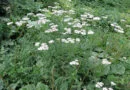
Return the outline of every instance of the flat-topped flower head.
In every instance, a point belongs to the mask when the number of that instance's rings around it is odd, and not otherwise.
[[[94,34],[95,33],[91,30],[89,30],[88,33],[90,35]]]
[[[42,43],[40,47],[37,49],[41,51],[42,50],[48,50],[49,48],[49,47],[46,43]]]
[[[97,82],[95,86],[95,87],[99,88],[103,87],[104,83],[102,82]]]
[[[102,90],[108,90],[108,88],[107,87],[103,87]]]
[[[117,84],[115,83],[112,81],[111,80],[111,85],[114,86]]]
[[[102,59],[102,64],[108,65],[112,63],[106,59]]]
[[[69,63],[71,65],[79,65],[79,61],[78,63],[79,59],[78,61],[77,59]]]
[[[13,22],[8,22],[7,24],[8,26],[13,24]]]
[[[54,40],[51,40],[47,42],[50,44],[54,43]]]
[[[37,42],[36,41],[35,46],[39,46],[40,44],[40,42]]]

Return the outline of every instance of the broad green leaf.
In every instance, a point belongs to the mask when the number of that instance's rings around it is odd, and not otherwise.
[[[111,65],[111,73],[116,74],[124,74],[125,72],[125,66],[124,68],[123,64],[114,64],[116,65]]]
[[[98,67],[94,68],[94,72],[95,76],[100,76],[107,75],[108,74],[110,70],[110,66],[108,65],[103,66],[105,65],[99,65]]]
[[[36,88],[34,84],[30,84],[30,85],[23,86],[20,90],[36,90]]]
[[[40,82],[39,82],[36,87],[36,90],[49,90],[49,87],[46,85]]]

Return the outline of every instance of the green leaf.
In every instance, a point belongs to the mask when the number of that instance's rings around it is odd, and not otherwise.
[[[4,87],[3,81],[4,80],[0,79],[0,90],[3,90],[3,85]]]
[[[2,73],[4,71],[5,67],[5,65],[4,64],[0,64],[0,73]]]
[[[105,75],[109,74],[110,68],[110,66],[108,65],[103,66],[105,65],[100,65],[98,66],[95,68],[94,67],[94,72],[95,76],[99,77]]]
[[[46,85],[40,82],[39,82],[36,87],[36,90],[49,90],[49,87]]]
[[[20,90],[36,90],[36,88],[34,84],[30,84],[30,85],[23,86]]]
[[[60,89],[61,90],[68,90],[68,82],[65,82],[61,84]]]
[[[124,68],[123,64],[114,64],[116,65],[111,65],[111,73],[116,74],[124,74],[125,72],[125,66]]]

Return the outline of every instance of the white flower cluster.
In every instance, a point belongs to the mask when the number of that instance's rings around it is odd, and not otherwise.
[[[64,14],[75,14],[75,11],[73,10],[67,10],[69,11],[65,10],[62,10],[60,5],[58,4],[60,3],[55,2],[54,4],[56,5],[52,7],[53,6],[48,6],[48,8],[50,8],[52,13],[51,14],[58,16],[60,16]],[[39,11],[50,12],[46,9],[40,9]]]
[[[97,88],[102,88],[102,90],[113,90],[112,86],[115,86],[117,84],[112,81],[111,82],[111,87],[106,88],[108,87],[104,87],[103,88],[104,84],[103,82],[97,82],[95,86]]]
[[[113,90],[113,88],[111,88],[103,87],[102,90]]]
[[[65,13],[67,12],[64,10],[52,10],[53,12],[51,13],[57,16],[60,16],[64,14]]]
[[[49,33],[56,32],[58,31],[57,27],[59,26],[57,25],[56,25],[53,23],[51,23],[50,26],[51,28],[45,31],[45,33]]]
[[[36,15],[33,13],[28,13],[27,15],[23,17],[20,21],[16,21],[15,24],[16,26],[20,27],[24,24],[28,27],[26,28],[30,28],[35,27],[35,28],[40,27],[44,24],[46,24],[46,23],[51,21],[47,19],[44,14],[40,13],[36,14]],[[39,20],[32,21],[31,22],[30,17],[37,17],[38,19]],[[8,22],[7,25],[11,25],[14,23],[12,22]]]
[[[42,8],[44,9],[39,9],[39,11],[44,12],[48,12],[50,11],[46,8]]]
[[[13,22],[8,22],[7,24],[8,26],[13,24]]]
[[[47,43],[43,43],[40,45],[40,42],[37,42],[35,43],[35,46],[37,46],[38,47],[38,50],[42,51],[41,50],[49,50],[49,46],[47,45]],[[39,47],[40,46],[40,47]]]
[[[81,20],[90,20],[97,21],[101,20],[101,18],[96,16],[97,17],[93,17],[95,16],[89,13],[83,13],[85,14],[81,15]]]
[[[48,20],[44,14],[40,13],[37,14],[32,16],[37,17],[38,17],[38,20],[34,21],[30,21],[32,20],[28,21],[27,26],[29,28],[35,27],[36,28],[42,27],[42,25],[48,23],[46,22],[50,22],[50,20]]]
[[[111,64],[111,62],[106,59],[102,59],[102,64],[107,65]]]
[[[112,23],[111,26],[114,27],[114,31],[121,33],[125,33],[124,32],[123,28],[120,27],[122,26],[120,26],[116,23]]]
[[[97,21],[102,19],[99,17],[93,17],[94,18],[92,19],[96,21],[97,19]]]
[[[84,35],[86,35],[86,30],[80,29],[82,30],[74,30],[74,33]]]
[[[91,30],[89,30],[88,33],[90,35],[94,34],[95,33]]]
[[[66,22],[68,22],[74,19],[68,16],[66,17],[65,17],[63,21]]]
[[[83,13],[85,14],[81,15],[81,20],[91,19],[95,16],[89,13]]]
[[[25,21],[21,21],[23,20],[15,22],[16,26],[20,27],[21,26],[27,22]]]
[[[54,43],[54,40],[51,40],[47,42],[50,44]]]
[[[99,88],[103,87],[104,83],[102,82],[97,82],[95,86],[95,87]]]
[[[82,28],[84,26],[80,23],[75,23],[73,26],[73,27],[78,28]]]
[[[65,39],[61,39],[61,42],[66,43],[71,43],[80,42],[80,38],[75,38],[77,39],[72,38],[69,38]]]
[[[70,34],[71,34],[71,28],[65,28],[63,29],[67,32],[62,33],[63,35]]]
[[[95,16],[89,13],[85,13],[81,15],[81,20],[85,21],[83,20],[93,21],[97,21],[101,20],[101,17],[100,17]],[[103,18],[108,18],[106,17],[102,17]]]
[[[130,28],[130,25],[126,25],[127,28]]]
[[[70,62],[69,64],[72,65],[79,65],[79,60],[76,59],[76,60]]]

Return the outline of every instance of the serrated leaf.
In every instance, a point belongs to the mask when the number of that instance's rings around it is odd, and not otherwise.
[[[95,68],[94,72],[95,76],[101,77],[99,76],[107,75],[108,74],[110,70],[110,66],[108,64],[107,66],[99,65],[99,66]]]
[[[3,90],[3,85],[4,87],[3,81],[4,80],[0,79],[0,90]]]
[[[20,90],[36,90],[36,88],[34,84],[30,84],[30,85],[23,86]]]
[[[46,85],[40,82],[39,82],[36,87],[36,90],[49,90],[49,87]]]
[[[60,89],[61,90],[68,90],[68,84],[69,83],[65,82],[61,84]]]
[[[125,66],[124,68],[123,64],[114,64],[116,65],[111,65],[111,73],[116,74],[124,74],[125,72]]]

